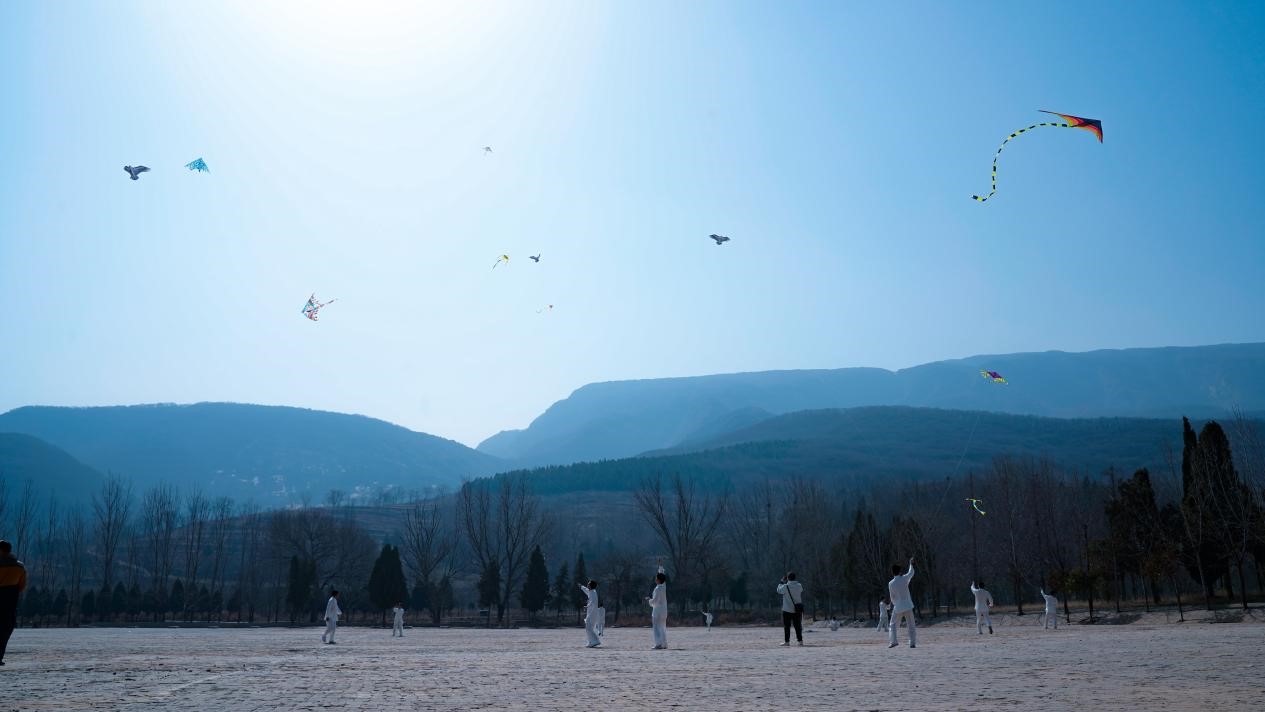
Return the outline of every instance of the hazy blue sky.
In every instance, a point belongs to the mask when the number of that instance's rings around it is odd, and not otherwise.
[[[363,413],[472,444],[501,428],[522,427],[552,402],[591,381],[787,368],[908,365],[981,353],[1263,341],[1265,328],[1265,3],[773,3],[769,2],[276,3],[272,2],[0,3],[0,361],[0,411],[26,404],[85,405],[213,400],[270,403]],[[1082,131],[1044,130],[1012,143],[1003,156],[998,197],[982,206],[969,197],[987,190],[992,152],[1009,131],[1043,119],[1040,108],[1102,119],[1105,144]],[[314,325],[298,313],[310,292],[338,300]],[[132,162],[154,169],[132,183],[121,168]],[[212,173],[194,175],[181,166],[201,155]],[[711,231],[734,238],[716,248]],[[512,264],[490,270],[501,252]]]

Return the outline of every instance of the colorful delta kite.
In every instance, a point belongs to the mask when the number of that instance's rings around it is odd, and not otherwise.
[[[982,499],[974,498],[966,498],[965,502],[966,501],[971,503],[976,512],[977,512],[982,516],[987,513],[981,509]]]
[[[314,294],[312,294],[301,311],[304,316],[312,321],[318,321],[318,314],[320,309],[329,304],[333,303],[336,299],[331,300],[323,303],[316,300]]]
[[[209,168],[203,159],[200,157],[192,161],[184,166],[191,171],[205,172],[209,172]]]
[[[981,370],[980,372],[981,376],[989,380],[993,383],[1008,384],[1008,382],[1002,375],[995,371],[989,370]]]
[[[502,263],[508,264],[511,258],[507,255],[503,254],[499,256],[492,269],[494,269]]]
[[[1101,143],[1103,139],[1101,120],[1090,119],[1043,110],[1039,110],[1045,113],[1049,113],[1062,117],[1068,123],[1050,122],[1045,122],[1034,124],[1011,134],[1004,140],[994,156],[992,172],[992,188],[989,194],[985,196],[973,195],[973,199],[981,203],[987,201],[996,193],[997,161],[1002,151],[1008,142],[1020,135],[1039,127],[1057,127],[1082,129],[1093,133]]]

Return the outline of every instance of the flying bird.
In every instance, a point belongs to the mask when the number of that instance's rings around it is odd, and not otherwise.
[[[541,255],[542,254],[538,254],[534,256],[529,255],[529,259],[533,260],[535,263],[539,263]]]
[[[716,234],[712,234],[708,236],[715,241],[718,246],[719,246],[731,239],[726,236]]]
[[[150,170],[147,166],[139,165],[137,166],[124,166],[124,170],[129,174],[131,180],[138,180],[140,173],[148,172]]]
[[[1103,140],[1102,121],[1095,119],[1091,119],[1044,110],[1039,110],[1045,113],[1049,113],[1065,119],[1067,123],[1051,122],[1043,122],[1032,125],[1012,133],[1004,140],[997,150],[993,159],[992,178],[992,188],[989,194],[985,196],[973,195],[973,199],[982,203],[993,197],[997,190],[996,184],[997,164],[1000,154],[1010,140],[1033,129],[1040,127],[1056,127],[1080,129],[1088,131],[1096,136],[1101,144]]]
[[[209,168],[203,159],[200,157],[192,161],[184,166],[191,171],[205,172],[209,172]]]
[[[493,151],[491,147],[489,146],[484,146],[483,149],[486,153],[492,153]]]

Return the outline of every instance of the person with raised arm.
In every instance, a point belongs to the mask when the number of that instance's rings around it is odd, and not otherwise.
[[[392,609],[393,615],[393,624],[392,637],[403,637],[404,614],[405,610],[402,602],[398,602]]]
[[[1057,631],[1058,623],[1057,609],[1058,601],[1057,597],[1054,593],[1048,594],[1041,588],[1040,593],[1044,600],[1045,604],[1043,629],[1047,629],[1052,625]]]
[[[909,590],[909,583],[914,574],[913,558],[911,557],[908,564],[908,570],[902,575],[898,564],[891,567],[893,576],[888,585],[889,595],[892,606],[889,635],[889,649],[898,646],[898,631],[902,619],[908,622],[909,632],[910,648],[916,648],[916,625],[913,612],[914,607],[911,594]]]
[[[655,579],[656,584],[651,595],[647,600],[652,609],[651,618],[654,644],[653,649],[660,650],[667,648],[667,621],[668,613],[666,593],[666,572],[660,561]]]
[[[990,610],[994,603],[990,593],[981,586],[977,587],[976,582],[972,581],[970,589],[975,599],[975,609],[977,629],[977,634],[982,635],[983,625],[987,625],[990,635],[994,634],[991,622]]]
[[[780,647],[786,647],[790,645],[790,632],[793,625],[797,641],[799,646],[803,646],[803,638],[802,623],[804,607],[803,602],[803,585],[796,580],[796,573],[788,572],[783,578],[777,587],[777,593],[782,596],[782,616],[784,631],[784,641]]]
[[[577,585],[587,598],[584,621],[587,639],[586,647],[591,648],[599,647],[601,643],[597,629],[601,612],[599,608],[599,599],[597,589],[597,581],[589,580],[586,585],[582,584]]]

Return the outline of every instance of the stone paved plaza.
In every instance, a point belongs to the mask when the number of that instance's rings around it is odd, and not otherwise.
[[[17,630],[10,647],[7,667],[0,669],[0,712],[11,710],[449,710],[614,710],[633,709],[740,710],[958,710],[1265,710],[1265,626],[1252,623],[1069,627],[1046,633],[1032,625],[998,626],[998,635],[979,637],[965,625],[939,625],[920,629],[919,648],[887,649],[885,636],[869,630],[813,628],[803,648],[779,648],[780,629],[718,626],[709,633],[698,627],[670,629],[668,651],[653,651],[647,628],[608,628],[602,649],[585,650],[583,630],[409,629],[403,639],[392,639],[387,629],[341,628],[338,646],[320,645],[321,628]]]

